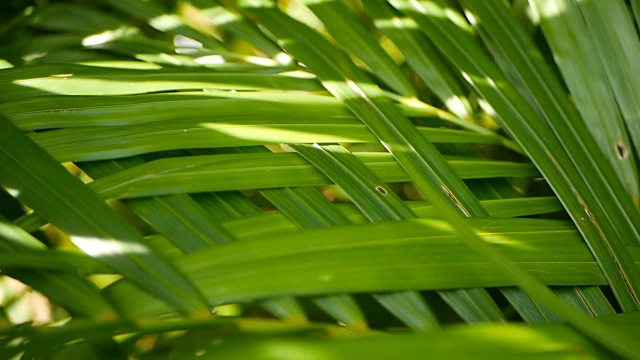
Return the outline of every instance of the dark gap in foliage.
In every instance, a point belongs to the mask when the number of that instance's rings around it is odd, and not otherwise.
[[[185,89],[169,90],[149,91],[143,94],[146,94],[144,95],[160,94],[164,94],[179,93],[183,92],[187,93],[202,92],[202,88],[195,88],[191,89]],[[166,66],[169,67],[171,66]]]
[[[553,189],[549,186],[548,182],[541,178],[530,179],[529,185],[524,195],[527,197],[538,196],[555,196]]]
[[[270,312],[266,310],[256,302],[242,303],[242,317],[250,318],[254,318],[269,319],[275,320],[279,319]]]
[[[334,319],[321,309],[314,303],[310,297],[301,297],[297,299],[310,322],[317,322],[330,323],[335,324],[336,320]]]
[[[564,220],[571,221],[571,219],[569,215],[566,211],[557,211],[559,212],[554,212],[545,214],[533,215],[525,216],[522,218],[539,219],[545,219]]]
[[[518,322],[522,321],[522,319],[513,306],[506,298],[502,293],[499,288],[486,288],[487,291],[498,307],[501,311],[504,317],[507,321],[512,322],[510,321]]]
[[[622,310],[620,306],[613,293],[612,289],[608,286],[604,285],[606,286],[599,286],[599,287],[605,296],[608,301],[612,306],[616,313],[620,313],[623,311]]]
[[[485,144],[468,144],[469,148],[473,149],[472,152],[483,156],[487,158],[498,160],[518,162],[521,163],[531,163],[530,159],[523,155],[499,145]]]
[[[23,215],[25,213],[22,209],[21,203],[17,200],[6,191],[2,188],[0,188],[0,215],[7,219],[7,220],[12,221]]]
[[[417,96],[420,100],[433,106],[442,109],[446,109],[445,105],[431,90],[428,86],[426,86],[422,80],[414,70],[405,62],[399,66],[402,71],[409,80],[416,90]]]
[[[425,116],[423,117],[411,117],[410,119],[413,123],[413,124],[417,126],[437,128],[443,127],[454,128],[449,123],[445,122],[441,119],[434,116],[430,117],[431,116]]]
[[[354,294],[353,296],[363,313],[368,324],[372,329],[387,330],[408,329],[402,322],[383,307],[369,294]]]
[[[254,189],[249,189],[245,190],[238,191],[241,193],[252,203],[264,212],[274,211],[277,210],[259,191]]]
[[[438,295],[436,291],[430,291],[422,291],[420,292],[423,297],[433,312],[437,319],[440,324],[449,324],[464,323],[464,320]]]
[[[487,200],[502,199],[519,198],[523,195],[515,189],[513,184],[507,178],[496,178],[494,179],[468,179],[464,180],[465,183],[475,195],[478,200]]]

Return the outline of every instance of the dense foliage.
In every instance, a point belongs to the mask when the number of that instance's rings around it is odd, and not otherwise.
[[[234,359],[421,358],[509,358],[517,356],[573,358],[640,357],[640,269],[640,228],[638,162],[640,135],[640,50],[638,0],[286,0],[112,0],[38,1],[14,0],[3,3],[0,32],[0,259],[0,359],[145,359],[230,358]]]

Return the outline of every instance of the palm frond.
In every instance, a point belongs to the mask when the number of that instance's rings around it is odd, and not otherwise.
[[[21,302],[20,294],[0,300],[2,358],[188,358],[413,357],[426,355],[446,357],[525,356],[637,357],[640,245],[637,96],[634,64],[640,44],[636,30],[637,2],[544,0],[518,1],[435,0],[343,1],[159,1],[68,1],[40,5],[14,16],[1,30],[0,116],[0,199],[11,199],[0,210],[0,270],[45,296],[55,313],[45,325],[21,323],[12,304]]]

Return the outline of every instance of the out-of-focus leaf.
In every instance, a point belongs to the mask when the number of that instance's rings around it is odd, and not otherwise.
[[[0,185],[16,194],[18,199],[27,204],[55,225],[69,234],[77,246],[87,253],[107,263],[151,293],[187,313],[198,313],[202,316],[208,316],[209,310],[198,291],[193,286],[190,281],[165,260],[150,251],[144,243],[142,237],[99,198],[46,153],[26,137],[5,118],[0,116],[0,166],[4,169],[0,173]]]
[[[596,359],[606,355],[582,336],[562,324],[546,324],[533,327],[525,327],[521,325],[479,325],[471,327],[459,327],[426,334],[389,336],[379,335],[347,340],[319,340],[313,341],[274,336],[250,336],[235,338],[229,338],[210,348],[204,355],[205,359],[226,359],[249,358],[272,359],[297,359],[303,357],[318,359],[351,359],[362,356],[371,359],[403,358],[407,359],[430,358],[447,358],[466,359],[489,358],[534,358],[541,357],[552,359],[579,358]]]
[[[98,289],[85,278],[79,275],[78,272],[86,271],[111,272],[111,269],[86,256],[46,250],[42,244],[17,226],[6,223],[4,219],[0,218],[0,248],[3,252],[0,261],[0,269],[6,274],[19,280],[45,295],[54,302],[68,309],[71,313],[96,319],[111,319],[118,316],[110,303],[99,293]]]

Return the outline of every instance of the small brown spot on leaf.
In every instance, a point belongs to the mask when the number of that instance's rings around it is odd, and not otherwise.
[[[629,156],[629,150],[627,145],[621,140],[620,140],[616,142],[616,153],[619,159],[622,160],[626,160]]]
[[[375,189],[383,195],[387,195],[387,190],[381,186],[377,186]]]

